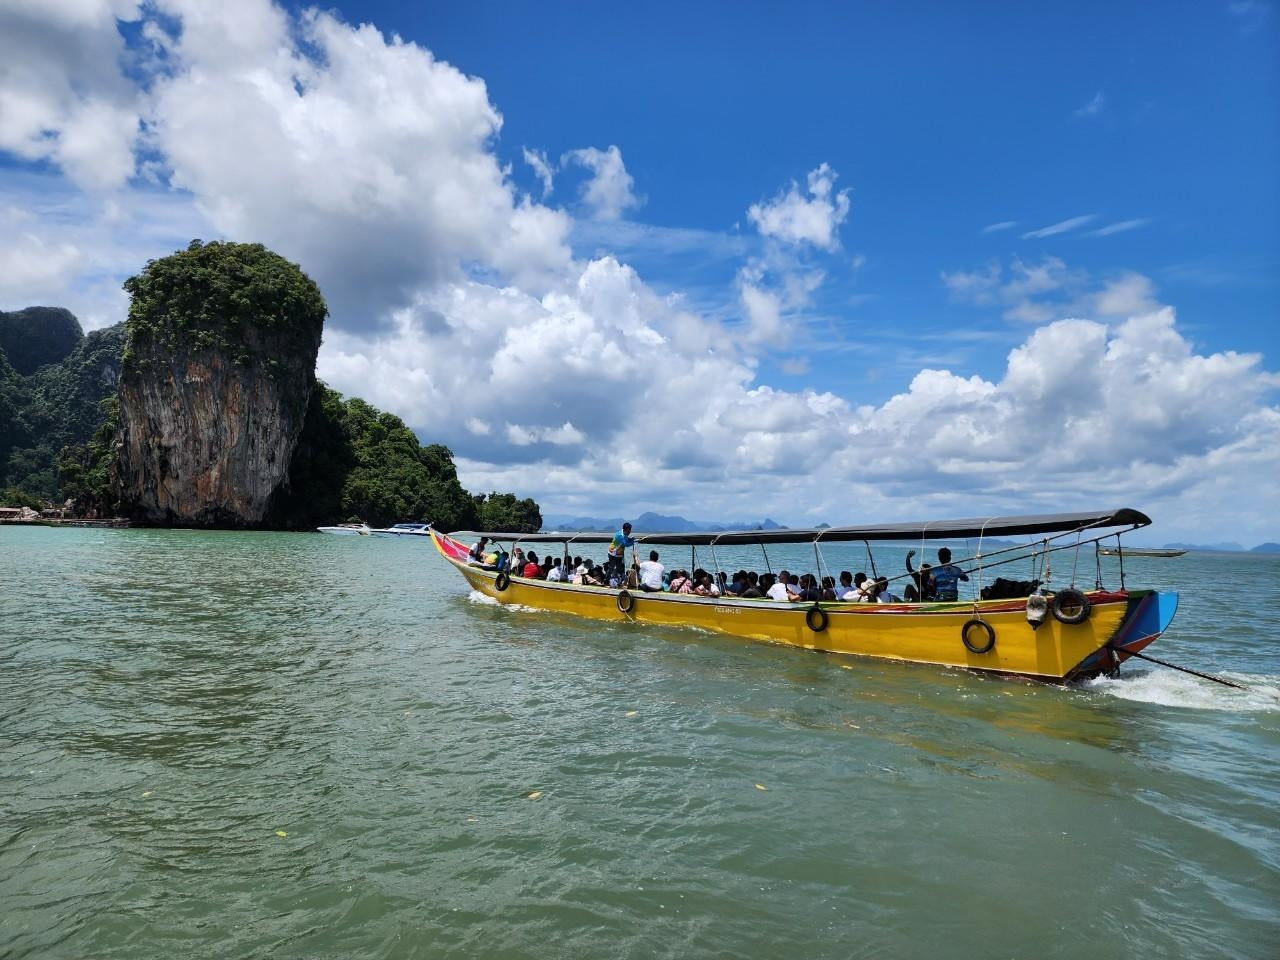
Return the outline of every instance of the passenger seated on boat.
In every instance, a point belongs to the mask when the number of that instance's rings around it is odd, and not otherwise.
[[[906,569],[911,573],[917,599],[923,602],[930,602],[936,599],[935,581],[931,572],[933,568],[929,563],[923,563],[918,572],[913,568],[912,561],[915,551],[911,549],[906,556]],[[907,587],[907,599],[910,600],[911,587]]]
[[[799,599],[799,593],[791,586],[791,576],[787,570],[781,570],[776,581],[767,589],[766,594],[769,598],[778,601],[795,601]]]
[[[878,602],[879,585],[877,580],[866,578],[861,586],[861,592],[857,602],[874,603]]]
[[[478,563],[483,563],[486,552],[486,547],[488,543],[488,536],[482,536],[479,541],[470,548],[469,553],[469,560]]]
[[[719,571],[716,576],[716,586],[718,587],[720,595],[724,595],[727,591],[728,587],[728,577],[727,573],[723,571]]]
[[[522,548],[515,547],[509,564],[511,571],[516,575],[523,575],[523,571],[526,563],[526,559]]]
[[[821,594],[816,577],[812,574],[806,573],[797,580],[793,574],[793,588],[801,601],[816,602],[821,599]]]
[[[676,570],[672,572],[668,587],[668,591],[672,593],[683,594],[689,594],[693,592],[693,583],[689,575],[684,570]]]
[[[765,594],[761,578],[754,570],[747,574],[747,587],[738,595],[744,598],[750,598],[754,599],[763,598]]]
[[[853,582],[853,574],[846,570],[839,573],[839,586],[834,588],[836,599],[840,601],[847,601],[855,598],[851,595],[856,591]]]
[[[724,592],[731,595],[741,596],[748,588],[750,584],[747,572],[741,569],[734,574],[733,578],[728,587]]]
[[[546,573],[546,580],[549,582],[565,582],[565,571],[562,566],[560,558],[555,558],[552,562],[551,568]]]
[[[540,579],[544,576],[535,551],[530,550],[527,555],[527,561],[523,569],[522,574],[525,578],[534,579]]]
[[[959,567],[951,562],[952,554],[949,548],[943,547],[938,550],[939,565],[933,569],[934,589],[934,598],[939,601],[958,601],[958,581],[968,582],[969,578]]]
[[[908,602],[927,602],[932,600],[933,592],[933,580],[930,574],[931,565],[926,563],[917,571],[911,571],[912,582],[904,589],[904,599]],[[908,568],[911,563],[908,559]]]
[[[897,603],[902,602],[901,598],[891,593],[889,589],[889,580],[885,577],[879,577],[876,582],[878,598],[878,602],[883,603]]]
[[[664,566],[658,562],[660,556],[656,550],[650,550],[648,560],[642,562],[638,565],[639,583],[639,588],[646,592],[661,592],[663,588],[663,582]]]
[[[721,593],[720,589],[715,583],[710,573],[704,571],[701,577],[694,588],[694,593],[700,596],[709,597],[719,597]]]
[[[583,582],[585,585],[596,586],[605,586],[608,580],[607,575],[601,566],[593,566],[588,573],[584,575]]]

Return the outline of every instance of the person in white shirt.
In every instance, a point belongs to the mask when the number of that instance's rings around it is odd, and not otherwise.
[[[857,599],[859,595],[858,589],[854,586],[852,573],[848,571],[842,571],[839,576],[839,584],[835,589],[836,599],[842,601],[853,601]]]
[[[553,567],[547,572],[546,579],[549,582],[565,582],[565,570],[561,563],[560,558],[556,558],[553,562]]]
[[[664,566],[658,562],[659,556],[658,551],[650,551],[649,560],[639,563],[639,587],[646,592],[660,592],[663,588],[663,577],[665,570]]]
[[[790,583],[790,575],[788,571],[780,571],[778,580],[767,590],[767,596],[771,599],[781,601],[793,601],[800,598]]]

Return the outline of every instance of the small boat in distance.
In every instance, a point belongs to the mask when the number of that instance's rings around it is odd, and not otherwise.
[[[1099,554],[1105,556],[1157,557],[1164,558],[1170,558],[1182,556],[1188,551],[1184,549],[1128,548],[1112,547],[1101,547],[1097,548]]]
[[[381,537],[403,537],[429,539],[430,535],[428,523],[417,523],[407,522],[399,523],[387,528],[376,528],[371,531],[374,536]]]
[[[321,526],[316,528],[319,532],[327,534],[350,536],[371,536],[373,531],[364,523],[344,523],[331,526]]]
[[[690,568],[698,565],[698,548],[705,548],[702,561],[717,580],[722,570],[715,548],[760,546],[765,567],[772,569],[766,548],[781,544],[812,544],[817,578],[832,574],[821,554],[823,544],[853,543],[865,548],[867,573],[889,583],[892,602],[792,601],[731,595],[711,596],[554,582],[520,576],[470,559],[468,543],[433,529],[430,533],[440,554],[477,591],[505,605],[569,613],[598,620],[700,628],[733,636],[827,652],[937,665],[1060,683],[1118,673],[1119,665],[1162,636],[1177,611],[1178,594],[1126,587],[1124,569],[1104,571],[1120,582],[1104,588],[1102,565],[1078,562],[1102,541],[1150,524],[1148,516],[1129,508],[1107,511],[812,529],[632,534],[639,550],[661,545],[691,549]],[[933,580],[923,569],[886,576],[877,570],[873,547],[908,545],[920,550],[939,541],[954,541],[955,563],[967,576],[974,598],[939,601],[927,594],[921,602],[898,601],[915,584]],[[611,533],[485,533],[494,544],[552,545],[566,556],[580,544],[608,544]],[[1058,566],[1071,571],[1071,584],[1053,585],[1050,559],[1063,560]],[[996,574],[1029,566],[1034,580],[1008,580]],[[1097,582],[1077,588],[1074,572],[1097,569]],[[978,544],[972,555],[964,556],[971,540]],[[1029,537],[1026,542],[1007,543],[1013,537]]]

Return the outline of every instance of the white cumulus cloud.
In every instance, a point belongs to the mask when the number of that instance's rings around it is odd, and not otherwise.
[[[789,188],[769,202],[752,204],[748,210],[748,219],[763,236],[794,244],[809,244],[831,252],[839,246],[838,229],[847,218],[850,208],[849,190],[834,191],[834,185],[838,175],[824,162],[807,176],[807,197],[793,180]]]
[[[641,199],[635,194],[633,178],[626,170],[619,147],[612,145],[605,151],[592,147],[578,149],[566,153],[562,159],[562,164],[576,164],[588,170],[592,175],[582,188],[582,199],[595,218],[608,221],[619,220],[626,210],[641,205]]]
[[[116,20],[136,20],[140,4],[135,0],[77,0],[52,4],[38,0],[5,0],[0,11],[0,148],[26,160],[47,160],[59,166],[73,181],[89,189],[106,190],[120,187],[135,173],[134,146],[138,135],[141,94],[121,73],[126,47],[116,28]]]

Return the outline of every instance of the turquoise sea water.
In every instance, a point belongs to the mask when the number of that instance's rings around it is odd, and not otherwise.
[[[988,679],[957,671],[838,658],[677,630],[602,625],[557,615],[515,612],[482,601],[422,542],[310,535],[0,528],[0,956],[17,958],[336,957],[1257,957],[1280,957],[1280,557],[1207,554],[1126,562],[1130,585],[1181,590],[1183,604],[1170,632],[1150,653],[1251,684],[1251,693],[1231,690],[1155,667],[1126,667],[1123,678],[1067,689]]]

